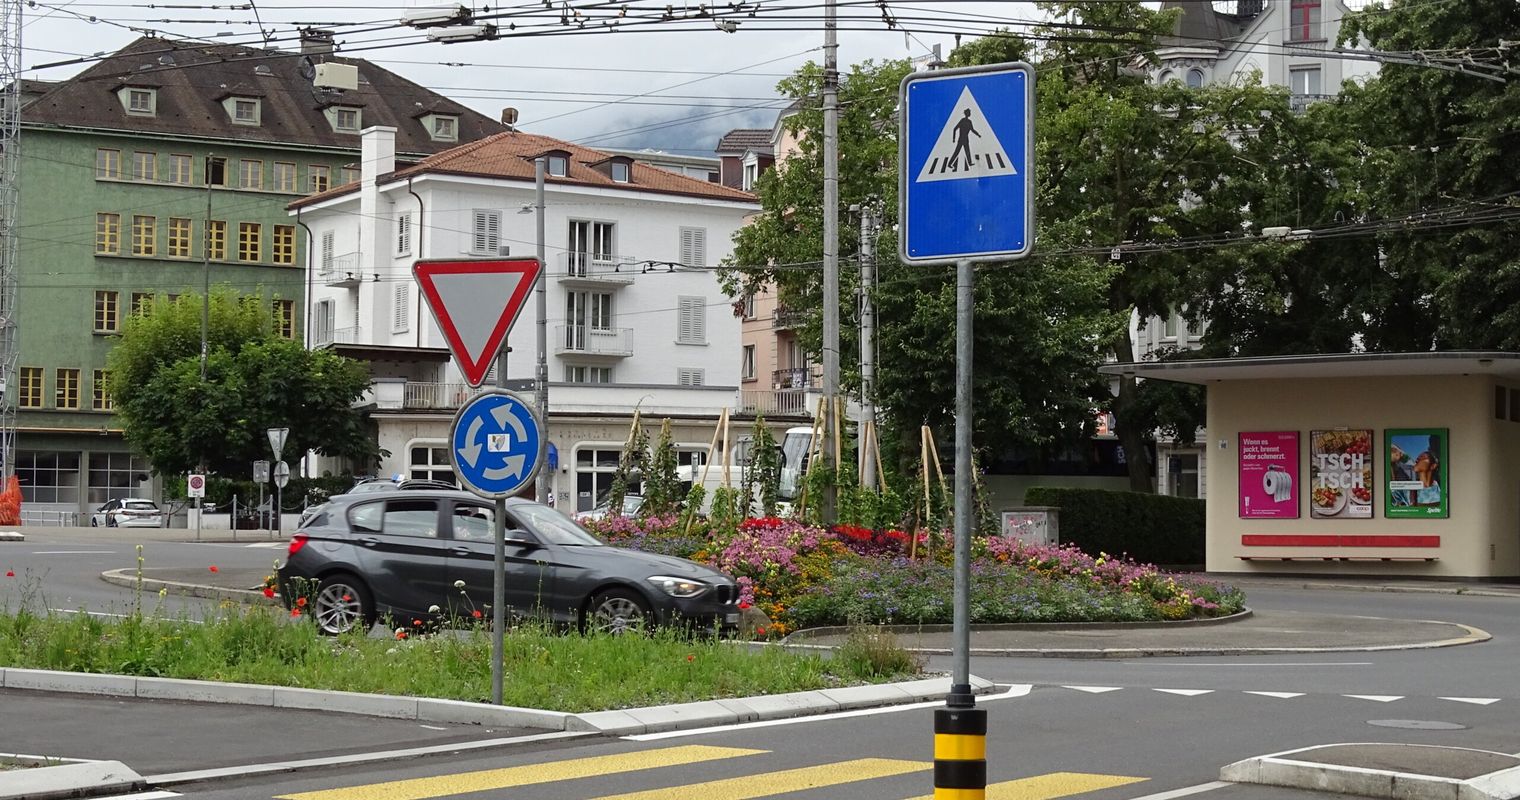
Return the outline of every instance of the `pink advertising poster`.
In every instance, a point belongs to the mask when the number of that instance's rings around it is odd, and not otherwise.
[[[1239,517],[1244,518],[1264,518],[1295,519],[1299,517],[1299,475],[1298,462],[1299,434],[1295,431],[1281,432],[1243,432],[1239,434]]]

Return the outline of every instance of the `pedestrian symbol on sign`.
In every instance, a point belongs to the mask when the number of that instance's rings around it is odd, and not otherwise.
[[[1019,174],[968,86],[964,87],[916,179],[917,183],[1010,175]]]

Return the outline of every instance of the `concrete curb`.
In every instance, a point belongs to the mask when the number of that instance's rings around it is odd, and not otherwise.
[[[1465,779],[1426,775],[1293,759],[1292,755],[1320,749],[1316,746],[1242,760],[1222,767],[1219,774],[1220,780],[1400,800],[1509,800],[1520,794],[1520,766]],[[1501,754],[1464,748],[1409,744],[1404,747]]]
[[[0,541],[14,541],[16,542],[25,541],[25,535],[16,531],[0,531]]]
[[[1089,631],[1149,629],[1169,629],[1227,624],[1244,620],[1255,615],[1252,609],[1246,608],[1239,612],[1221,617],[1169,621],[1048,623],[1005,623],[977,624],[972,626],[973,633],[980,631],[1062,631],[1066,630]],[[847,634],[856,628],[851,626],[824,626],[796,631],[783,639],[781,643],[790,646],[819,636]],[[943,624],[924,625],[872,625],[866,627],[895,634],[930,633],[947,633],[953,631],[953,625]]]
[[[223,588],[211,586],[143,577],[140,582],[143,589],[156,592],[163,589],[179,595],[221,600],[226,599],[244,603],[279,606],[282,602],[277,598],[266,597],[261,591]],[[128,588],[138,587],[139,581],[135,570],[127,568],[104,571],[100,576],[104,582]]]
[[[1255,586],[1266,588],[1397,593],[1458,595],[1520,599],[1520,590],[1482,589],[1483,584],[1454,584],[1450,586],[1410,586],[1394,584],[1347,583],[1329,583],[1321,581],[1306,581],[1290,579],[1276,580],[1251,580],[1241,581],[1236,573],[1220,573],[1216,578],[1213,573],[1204,576],[1211,580],[1226,581],[1239,588],[1245,589]]]
[[[451,700],[206,681],[8,668],[0,669],[0,687],[12,689],[313,710],[439,723],[465,724],[612,735],[629,735],[787,718],[845,710],[896,705],[942,697],[949,689],[949,677],[883,684],[576,714]],[[973,692],[982,695],[994,690],[992,682],[972,676]]]
[[[26,769],[0,773],[0,800],[56,800],[117,794],[142,789],[147,785],[144,778],[121,762],[115,761],[97,761]]]

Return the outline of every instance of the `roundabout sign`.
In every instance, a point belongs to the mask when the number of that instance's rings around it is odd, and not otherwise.
[[[467,490],[487,499],[503,499],[515,495],[532,482],[542,465],[540,446],[543,437],[541,423],[530,405],[515,394],[504,390],[491,390],[479,394],[463,405],[454,418],[450,435],[450,451],[458,478]]]

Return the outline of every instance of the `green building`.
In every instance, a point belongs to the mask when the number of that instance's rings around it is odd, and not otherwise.
[[[299,53],[143,37],[65,81],[24,83],[19,216],[19,366],[5,401],[18,404],[17,468],[28,522],[66,520],[114,498],[153,495],[150,465],[134,454],[114,418],[105,388],[107,355],[127,318],[155,296],[200,292],[204,281],[267,297],[285,336],[304,338],[308,237],[285,209],[294,198],[359,179],[360,131],[373,125],[394,127],[398,160],[414,160],[504,130],[501,124],[364,60],[334,57],[330,34],[308,30]]]

